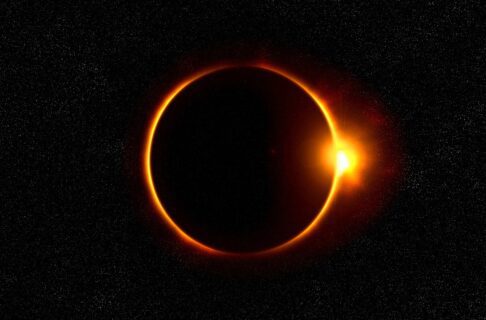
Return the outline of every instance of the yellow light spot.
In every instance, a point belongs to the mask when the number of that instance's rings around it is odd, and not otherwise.
[[[351,165],[350,160],[348,156],[343,150],[337,152],[336,160],[337,172],[340,176],[342,174],[349,169]]]

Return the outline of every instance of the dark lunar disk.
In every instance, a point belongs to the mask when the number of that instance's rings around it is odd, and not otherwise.
[[[286,242],[296,236],[311,223],[321,209],[330,191],[333,173],[326,169],[323,154],[325,142],[331,139],[330,128],[318,105],[305,91],[292,81],[276,73],[258,68],[243,67],[226,69],[209,74],[193,82],[179,93],[171,102],[160,119],[153,139],[151,165],[154,184],[159,198],[164,207],[177,225],[195,240],[216,249],[235,252],[244,252],[264,250]]]

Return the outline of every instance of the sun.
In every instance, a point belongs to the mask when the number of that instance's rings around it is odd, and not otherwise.
[[[293,245],[303,239],[313,231],[329,210],[337,192],[339,181],[345,176],[353,178],[357,162],[357,155],[355,143],[351,144],[346,141],[341,140],[333,118],[330,113],[327,104],[301,80],[285,71],[270,65],[260,64],[250,64],[246,66],[263,69],[277,74],[291,81],[298,86],[312,98],[321,111],[329,126],[331,131],[330,152],[326,157],[331,169],[333,173],[333,178],[331,188],[327,198],[325,200],[321,209],[310,224],[296,236],[286,242],[269,249],[261,251],[246,254],[246,255],[257,256],[264,254],[279,252]],[[159,120],[167,107],[178,93],[190,84],[200,78],[216,71],[233,67],[232,65],[222,65],[207,69],[193,75],[181,83],[169,93],[159,106],[152,119],[148,130],[143,157],[145,175],[145,179],[153,202],[159,214],[184,241],[208,253],[223,255],[240,255],[235,253],[223,251],[213,248],[193,238],[179,227],[174,221],[164,207],[158,196],[153,183],[150,160],[151,156],[152,140]]]
[[[336,175],[340,176],[353,173],[356,169],[358,163],[358,157],[356,151],[352,149],[339,149],[336,153]]]
[[[340,150],[342,151],[338,151],[336,157],[336,168],[338,175],[342,175],[343,174],[349,169],[351,165],[349,157],[346,153],[347,152]]]

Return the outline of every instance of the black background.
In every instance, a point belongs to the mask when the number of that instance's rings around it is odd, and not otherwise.
[[[23,317],[130,318],[160,317],[209,318],[419,318],[484,319],[486,315],[484,169],[484,58],[484,7],[477,2],[425,3],[416,8],[405,2],[375,4],[314,1],[298,4],[280,1],[173,3],[162,1],[141,5],[79,3],[68,8],[20,2],[5,2],[0,5],[0,169],[1,189],[0,212],[0,314],[5,318]],[[134,151],[130,138],[144,96],[154,79],[166,73],[184,54],[235,42],[257,42],[291,48],[346,69],[379,92],[388,112],[398,119],[407,154],[405,178],[395,199],[368,231],[332,255],[316,259],[307,267],[270,278],[241,279],[218,275],[187,264],[183,258],[163,251],[138,216],[139,206],[129,182],[137,169],[124,165]]]

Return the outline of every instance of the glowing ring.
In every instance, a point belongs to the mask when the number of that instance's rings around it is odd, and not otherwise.
[[[152,141],[159,121],[166,108],[179,93],[190,84],[199,79],[205,76],[220,70],[236,67],[252,67],[261,69],[275,73],[289,80],[307,93],[319,107],[330,128],[333,145],[336,146],[337,136],[335,126],[331,116],[324,103],[300,80],[286,72],[272,66],[260,64],[251,64],[247,65],[224,65],[207,69],[192,76],[183,81],[168,94],[159,106],[151,121],[146,140],[146,144],[144,154],[144,171],[146,180],[152,200],[158,211],[161,216],[181,238],[188,243],[208,253],[224,255],[258,255],[276,252],[289,247],[293,245],[309,234],[325,215],[333,199],[336,192],[338,181],[338,174],[335,166],[331,188],[322,208],[311,223],[298,234],[289,240],[279,245],[264,250],[246,253],[233,252],[216,249],[204,244],[193,238],[180,228],[172,219],[163,206],[159,198],[155,189],[152,177],[150,160],[151,156]]]

